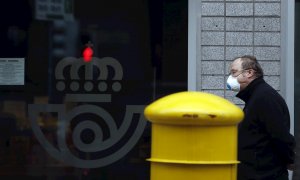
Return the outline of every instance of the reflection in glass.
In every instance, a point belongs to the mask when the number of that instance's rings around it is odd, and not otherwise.
[[[25,58],[25,85],[17,86],[4,86],[0,84],[0,124],[0,177],[25,177],[41,179],[58,179],[62,178],[79,179],[87,178],[92,179],[121,179],[140,180],[149,179],[150,167],[146,159],[150,157],[150,150],[151,132],[150,125],[144,121],[141,115],[145,106],[151,102],[170,93],[187,90],[187,1],[181,0],[134,0],[129,2],[125,1],[81,1],[77,0],[53,1],[12,0],[3,2],[0,7],[1,29],[0,27],[1,45],[0,58]],[[91,61],[85,62],[82,58],[82,53],[87,46],[93,49],[93,57]],[[99,164],[89,161],[106,158],[106,162],[99,160]],[[13,12],[19,12],[12,16],[7,16]]]

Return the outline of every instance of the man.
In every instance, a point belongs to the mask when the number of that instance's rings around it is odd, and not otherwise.
[[[254,56],[243,56],[235,59],[230,66],[230,75],[227,81],[227,87],[232,90],[239,92],[236,96],[245,102],[244,110],[245,118],[239,125],[238,130],[238,158],[241,163],[238,166],[238,180],[288,180],[288,169],[292,170],[294,159],[294,153],[295,141],[293,136],[289,133],[290,125],[290,118],[288,108],[285,101],[276,90],[264,81],[263,76],[263,70]]]

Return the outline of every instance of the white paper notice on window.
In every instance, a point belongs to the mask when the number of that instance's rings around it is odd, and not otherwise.
[[[0,58],[0,85],[24,85],[24,81],[25,71],[24,69],[25,65],[25,58]]]

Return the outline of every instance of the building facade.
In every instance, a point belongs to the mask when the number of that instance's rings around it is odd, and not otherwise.
[[[198,1],[189,1],[189,68],[189,89],[203,91],[215,94],[225,98],[231,101],[237,105],[243,108],[243,102],[237,99],[234,93],[226,90],[226,82],[229,72],[229,64],[235,57],[245,55],[254,55],[261,64],[265,74],[265,80],[279,92],[285,99],[289,107],[291,118],[291,133],[297,135],[299,120],[299,54],[299,40],[298,36],[299,30],[298,24],[299,18],[299,1],[269,0],[206,0]]]
[[[119,179],[142,180],[150,179],[150,164],[146,159],[150,157],[151,143],[151,125],[143,116],[143,110],[147,105],[163,96],[180,91],[200,91],[212,93],[225,98],[242,108],[244,103],[236,98],[234,93],[225,89],[230,63],[234,57],[248,54],[256,56],[265,71],[265,80],[273,86],[286,99],[291,115],[291,133],[300,132],[296,129],[299,117],[300,97],[299,79],[300,55],[300,40],[299,36],[300,28],[296,22],[299,18],[299,1],[281,0],[146,0],[116,1],[44,0],[6,0],[1,8],[0,22],[3,26],[0,31],[1,42],[0,61],[0,121],[1,125],[0,152],[0,178],[23,177],[39,179]]]

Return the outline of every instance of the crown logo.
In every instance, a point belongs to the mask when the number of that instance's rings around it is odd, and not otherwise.
[[[66,89],[70,89],[71,93],[66,94],[66,100],[70,101],[91,102],[111,102],[111,94],[105,94],[108,90],[112,90],[114,92],[119,92],[122,88],[120,81],[122,80],[123,76],[123,69],[120,63],[115,58],[109,57],[105,57],[101,58],[93,57],[88,61],[83,58],[67,57],[60,60],[55,69],[56,87],[57,91],[65,91]],[[69,80],[64,76],[66,69],[69,69]],[[109,79],[109,69],[114,71],[113,77]],[[94,78],[95,70],[98,70],[98,77]],[[83,68],[83,75],[80,76],[79,70]],[[86,92],[83,94],[77,94],[82,89]],[[97,94],[89,93],[93,91],[93,92],[97,91]],[[107,82],[110,80],[111,83]]]
[[[65,57],[58,62],[55,68],[55,75],[56,89],[61,92],[65,92],[65,102],[82,102],[68,110],[64,104],[29,104],[28,112],[34,134],[40,143],[51,156],[72,166],[83,168],[95,168],[105,166],[114,162],[125,156],[134,146],[142,135],[146,124],[143,114],[144,109],[144,105],[126,105],[125,113],[123,118],[115,120],[112,114],[105,108],[98,104],[100,102],[111,102],[111,93],[118,92],[122,89],[121,82],[123,78],[123,69],[119,61],[111,57],[105,57],[101,58],[93,57],[93,51],[90,46],[88,50],[84,52],[82,58],[69,57]],[[57,112],[57,118],[57,146],[53,146],[52,142],[47,139],[38,122],[38,117],[41,112]],[[93,153],[106,156],[93,159],[78,157],[76,151],[84,153]],[[83,137],[86,129],[94,133],[94,137],[91,137],[92,141],[86,142]],[[72,143],[66,142],[67,137],[72,137]],[[121,141],[123,146],[117,149],[115,145],[119,145]],[[108,138],[103,138],[104,133],[109,134]],[[127,142],[123,143],[125,135]],[[138,122],[135,115],[139,115]],[[130,125],[134,123],[135,129]],[[90,102],[96,102],[96,105]]]

